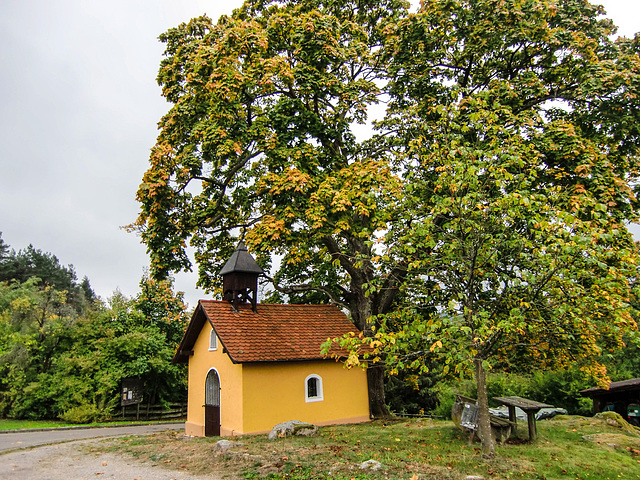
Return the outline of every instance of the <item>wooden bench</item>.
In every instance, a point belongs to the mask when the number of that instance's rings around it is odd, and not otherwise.
[[[452,419],[458,427],[469,432],[469,442],[472,442],[477,430],[477,400],[457,394],[455,394],[456,400],[452,408]],[[512,428],[516,425],[511,420],[503,418],[490,414],[490,422],[494,437],[499,443],[504,443],[510,437]]]

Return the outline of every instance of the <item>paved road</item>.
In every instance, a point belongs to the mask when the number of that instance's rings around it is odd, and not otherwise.
[[[184,428],[184,423],[176,424],[158,424],[138,426],[129,426],[102,428],[85,428],[63,429],[9,433],[0,433],[0,453],[12,450],[36,446],[84,439],[133,435],[143,435],[166,430],[179,430]]]

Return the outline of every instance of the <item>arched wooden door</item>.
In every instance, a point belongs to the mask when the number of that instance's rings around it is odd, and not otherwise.
[[[213,369],[208,372],[205,387],[205,436],[220,436],[220,382],[219,377],[216,371]]]

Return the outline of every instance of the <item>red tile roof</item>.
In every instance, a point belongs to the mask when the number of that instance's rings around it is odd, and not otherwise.
[[[228,301],[200,300],[181,343],[174,357],[174,362],[186,362],[205,321],[211,322],[226,352],[234,363],[313,360],[326,358],[321,354],[321,345],[329,338],[339,337],[350,332],[358,334],[359,330],[351,323],[343,312],[333,305],[304,305],[258,304],[256,313],[252,312],[251,305],[241,305],[236,312]]]

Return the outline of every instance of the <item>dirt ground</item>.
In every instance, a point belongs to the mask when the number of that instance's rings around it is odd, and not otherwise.
[[[86,480],[90,479],[147,480],[221,480],[219,476],[196,476],[180,470],[169,470],[160,465],[138,463],[133,459],[111,453],[90,453],[91,443],[101,441],[93,439],[51,445],[20,450],[0,455],[0,480]]]

